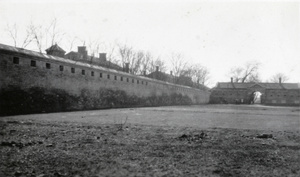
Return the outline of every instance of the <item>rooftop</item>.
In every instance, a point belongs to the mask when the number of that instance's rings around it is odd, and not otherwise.
[[[216,87],[217,88],[229,88],[244,89],[254,87],[260,87],[268,89],[300,89],[300,84],[298,83],[244,83],[226,82],[219,82]]]
[[[53,45],[44,51],[47,51],[45,52],[54,51],[60,51],[65,52],[63,49],[56,44]]]

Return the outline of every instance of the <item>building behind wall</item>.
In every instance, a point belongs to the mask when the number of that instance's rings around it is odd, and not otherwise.
[[[233,103],[245,104],[249,104],[253,103],[254,95],[255,92],[259,92],[261,95],[260,100],[261,98],[261,104],[272,105],[300,105],[300,85],[296,83],[282,83],[280,78],[278,83],[235,83],[231,78],[231,82],[223,82],[217,83],[216,87],[212,88],[210,98],[210,103],[228,103],[235,104]]]
[[[80,47],[79,52],[73,52],[74,56],[79,58],[60,57],[64,52],[60,47],[50,47],[46,54],[0,44],[0,115],[19,114],[41,112],[50,112],[76,110],[107,108],[113,105],[120,107],[141,106],[175,105],[188,104],[201,104],[208,103],[210,91],[185,86],[154,79],[143,76],[139,76],[128,73],[128,69],[124,72],[122,68],[113,69],[109,67],[105,67],[101,65],[102,61],[106,62],[106,58],[105,54],[101,53],[95,62],[86,61],[90,56],[86,55],[86,50]],[[70,53],[66,55],[71,57]]]
[[[99,53],[99,57],[93,56],[88,55],[88,53],[86,49],[86,46],[78,46],[78,51],[76,52],[72,51],[68,53],[64,56],[62,57],[69,59],[80,62],[87,63],[104,67],[120,71],[123,71],[123,68],[116,64],[108,60],[107,57],[106,53]]]
[[[172,71],[170,71],[170,74],[169,74],[159,71],[159,66],[156,66],[156,70],[155,71],[150,73],[147,76],[145,72],[144,74],[145,76],[151,78],[163,81],[180,85],[184,85],[190,87],[192,87],[205,90],[209,90],[209,88],[202,84],[198,84],[193,82],[191,77],[183,75],[178,76],[174,76]]]

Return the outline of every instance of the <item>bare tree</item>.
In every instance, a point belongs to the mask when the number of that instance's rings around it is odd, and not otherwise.
[[[12,39],[15,47],[19,46],[20,47],[25,48],[30,44],[33,42],[36,46],[40,53],[44,49],[44,45],[45,46],[53,45],[54,43],[62,41],[65,34],[61,31],[59,30],[57,26],[58,22],[57,18],[54,18],[48,27],[42,27],[47,25],[38,25],[32,22],[31,20],[30,24],[25,27],[26,31],[25,33],[19,33],[22,35],[19,35],[18,27],[16,24],[12,25],[7,24],[7,28],[6,29],[9,35]],[[51,40],[51,44],[48,44],[48,40],[49,36]],[[17,44],[21,44],[20,46]]]
[[[26,48],[32,41],[33,39],[31,33],[30,35],[30,31],[27,27],[26,32],[26,34],[22,44],[21,46],[22,48]]]
[[[124,67],[125,67],[125,63],[127,63],[131,60],[132,60],[134,53],[132,47],[130,47],[125,44],[118,44],[118,51],[120,56],[121,62],[123,66]]]
[[[16,23],[12,24],[14,25],[9,25],[7,22],[6,32],[7,31],[10,37],[13,41],[15,47],[17,47],[26,48],[32,41],[32,37],[30,33],[29,29],[26,29],[26,32],[24,37],[22,40],[18,35],[18,27]],[[21,39],[22,41],[22,45],[20,46],[18,45],[18,41],[19,43]]]
[[[116,54],[116,50],[115,46],[112,45],[106,50],[107,54],[107,61],[111,62],[112,63],[119,64],[120,61],[117,59]]]
[[[165,62],[158,57],[156,58],[149,52],[142,51],[138,51],[136,54],[136,56],[137,60],[136,65],[138,69],[138,71],[137,73],[143,74],[144,72],[148,73],[152,73],[152,72],[156,71],[156,67],[159,67],[159,71],[164,72],[166,71],[166,66]]]
[[[133,50],[133,48],[128,46],[129,45],[123,44],[124,45],[120,44],[119,43],[118,48],[119,54],[121,58],[121,62],[124,68],[126,63],[129,63],[129,69],[130,73],[135,74],[137,74],[138,70],[139,69],[142,57],[142,54]]]
[[[97,55],[99,53],[100,49],[100,44],[98,40],[89,40],[87,45],[88,49],[88,51],[92,57],[96,57],[94,56]]]
[[[187,68],[187,64],[189,64],[185,61],[184,60],[183,55],[178,53],[172,53],[171,56],[172,72],[173,70],[174,75],[178,77],[179,76],[183,74],[183,70],[184,72]]]
[[[259,62],[254,61],[252,62],[247,62],[244,67],[235,67],[231,69],[229,74],[233,77],[235,83],[236,82],[240,82],[242,83],[247,82],[251,82],[257,80],[259,80],[258,76],[258,71],[260,64]]]
[[[258,72],[252,74],[247,78],[247,82],[252,83],[262,82],[261,78]]]
[[[234,79],[234,82],[240,82],[242,77],[243,72],[243,68],[241,67],[233,67],[234,68],[231,68],[230,73],[231,77]]]
[[[174,74],[175,78],[175,83],[177,83],[180,76],[184,75],[184,74],[186,75],[188,64],[184,59],[183,55],[178,53],[172,53],[170,58],[172,70]]]
[[[208,80],[209,80],[209,71],[206,67],[201,65],[202,64],[195,64],[194,66],[193,64],[192,71],[193,71],[192,74],[193,74],[192,78],[194,82],[195,82],[197,86],[200,86],[200,84],[205,85],[206,85]]]
[[[152,59],[150,64],[149,71],[150,73],[156,71],[156,67],[159,67],[159,71],[161,72],[165,72],[167,68],[166,65],[165,61],[164,61],[159,57],[155,58],[157,59]]]
[[[139,52],[135,52],[135,61],[133,66],[132,67],[132,73],[135,74],[142,73],[142,64],[145,58],[145,53],[142,51],[137,51]]]
[[[60,30],[59,30],[58,26],[58,22],[59,22],[55,16],[51,21],[48,27],[46,28],[45,29],[45,33],[46,43],[47,47],[49,44],[50,46],[56,44],[54,43],[58,43],[62,41],[65,36],[65,33]],[[50,37],[50,42],[52,43],[48,44],[48,37]]]
[[[209,70],[205,67],[200,64],[192,64],[187,66],[186,69],[181,72],[181,77],[191,78],[194,86],[198,87],[202,87],[202,85],[206,85],[208,80],[209,80]]]
[[[288,81],[289,79],[290,78],[286,75],[282,73],[278,73],[274,75],[270,78],[270,82],[277,83],[279,83],[279,79],[281,79],[282,84],[283,83]]]
[[[69,36],[65,39],[67,39],[67,43],[66,48],[68,48],[70,52],[71,50],[72,52],[74,45],[74,43],[77,43],[75,42],[80,40],[77,36],[73,37]]]
[[[28,27],[29,32],[32,37],[32,38],[36,45],[40,53],[42,53],[43,42],[44,36],[45,38],[44,34],[45,34],[43,29],[42,26],[38,25],[40,26],[35,25],[32,21]]]
[[[144,55],[143,59],[141,63],[141,68],[140,66],[141,70],[140,68],[141,75],[142,74],[145,72],[145,74],[149,72],[150,72],[150,67],[152,60],[153,62],[153,57],[151,53],[149,52],[145,52]]]
[[[15,47],[17,47],[17,41],[18,33],[18,29],[16,23],[12,24],[14,25],[9,25],[7,22],[6,30],[13,41]]]
[[[51,37],[51,45],[53,45],[58,34],[58,32],[56,28],[57,24],[57,20],[58,19],[54,18],[51,23],[48,29],[50,33]]]

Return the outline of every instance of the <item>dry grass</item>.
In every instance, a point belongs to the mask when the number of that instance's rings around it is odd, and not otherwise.
[[[298,107],[274,107],[238,105],[203,105],[199,106],[142,108],[136,109],[123,109],[77,112],[29,115],[6,117],[0,117],[0,176],[37,176],[41,177],[52,176],[157,176],[300,176],[300,124]]]
[[[218,128],[201,129],[188,127],[139,125],[127,123],[122,125],[122,131],[114,124],[104,124],[69,122],[61,122],[37,120],[6,120],[1,120],[0,172],[0,176],[78,176],[186,176],[300,176],[300,138],[299,131],[267,131]],[[273,138],[261,139],[256,136],[262,133],[272,133]]]

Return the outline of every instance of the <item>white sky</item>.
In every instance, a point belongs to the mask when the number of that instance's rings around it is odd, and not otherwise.
[[[74,38],[75,36],[87,42],[92,40],[103,43],[102,49],[104,53],[107,45],[117,42],[126,43],[137,49],[149,51],[169,63],[169,57],[172,52],[182,53],[190,63],[200,63],[208,68],[211,75],[209,87],[213,86],[218,82],[230,82],[229,69],[235,66],[240,66],[249,61],[255,60],[261,62],[260,74],[264,81],[279,72],[289,75],[289,82],[300,82],[300,20],[299,1],[267,1],[263,2],[255,1],[168,1],[90,1],[61,1],[46,0],[42,1],[32,0],[14,1],[0,0],[0,43],[13,45],[13,42],[5,30],[7,23],[18,25],[20,39],[25,28],[31,21],[36,24],[48,25],[55,16],[58,20],[58,29],[66,33],[65,39],[58,44],[68,52],[70,46],[68,41]],[[78,40],[74,47],[75,52],[77,44],[82,46],[83,42]]]

